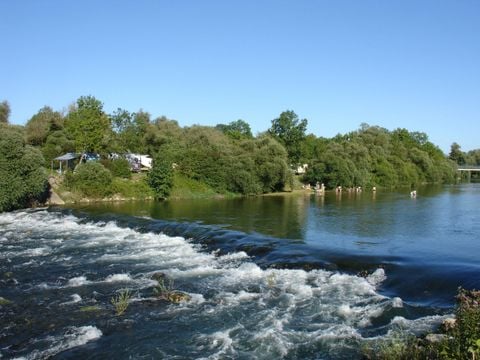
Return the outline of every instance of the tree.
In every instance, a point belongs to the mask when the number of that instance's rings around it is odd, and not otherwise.
[[[171,191],[173,184],[173,171],[171,162],[164,158],[157,155],[154,159],[151,171],[148,174],[147,181],[150,187],[154,190],[155,194],[158,198],[164,199],[168,197]]]
[[[450,150],[449,158],[454,161],[459,165],[463,165],[466,163],[465,154],[465,153],[461,151],[461,149],[460,145],[455,142],[451,145],[451,152]]]
[[[141,149],[143,136],[145,132],[145,128],[141,128],[140,124],[135,121],[136,119],[135,114],[119,108],[110,117],[112,126],[115,136],[118,149],[117,151],[124,152],[136,152]]]
[[[49,134],[55,131],[62,130],[63,128],[63,117],[59,112],[53,111],[50,107],[46,106],[41,109],[27,122],[26,127],[26,141],[30,144],[36,146],[40,146],[44,144]]]
[[[23,133],[16,127],[0,123],[0,166],[0,212],[7,211],[29,206],[33,203],[38,202],[44,202],[48,194],[48,184],[46,170],[43,168],[44,160],[39,150],[25,144]]]
[[[76,107],[68,115],[65,122],[66,131],[74,139],[77,151],[82,152],[98,152],[104,147],[107,136],[110,129],[110,122],[103,110],[103,104],[98,100],[92,96],[82,96],[77,100]]]
[[[45,144],[42,149],[43,156],[44,156],[46,161],[49,162],[55,158],[67,152],[75,152],[75,144],[73,140],[68,139],[66,135],[64,130],[58,130],[51,133],[47,138]]]
[[[287,160],[288,160],[286,150],[280,143],[268,136],[262,136],[254,141],[255,146],[252,155],[255,165],[254,171],[256,176],[259,180],[261,187],[263,193],[278,191],[282,191],[291,178],[291,173],[289,170]]]
[[[4,100],[4,101],[0,103],[0,123],[9,123],[9,118],[11,110],[8,101]]]
[[[253,138],[252,132],[249,124],[243,120],[240,119],[235,121],[231,122],[227,125],[223,124],[216,125],[216,128],[224,133],[233,139],[238,140],[245,139],[249,139]]]
[[[308,121],[305,119],[300,120],[295,112],[289,110],[281,113],[279,118],[272,120],[272,125],[268,132],[285,146],[290,160],[291,164],[298,165],[301,157],[302,143],[307,135],[305,135]]]

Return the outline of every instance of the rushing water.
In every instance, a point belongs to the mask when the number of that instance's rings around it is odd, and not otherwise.
[[[361,357],[361,349],[374,341],[394,336],[399,330],[419,335],[433,329],[451,312],[457,286],[480,288],[480,212],[480,184],[457,186],[419,189],[417,199],[410,199],[407,193],[377,193],[280,196],[219,200],[179,201],[89,205],[72,209],[50,208],[0,214],[0,358],[41,359],[51,357],[62,359],[80,358],[251,359],[353,359]],[[175,305],[155,296],[153,275],[159,271],[174,281],[174,288],[188,293],[192,299]],[[121,289],[130,289],[133,295],[125,314],[116,317],[111,300]]]

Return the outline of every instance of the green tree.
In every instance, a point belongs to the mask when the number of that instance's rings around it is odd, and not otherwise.
[[[227,125],[223,124],[219,124],[215,127],[233,139],[238,140],[245,139],[249,139],[253,138],[252,132],[249,124],[243,120],[239,119],[228,124]]]
[[[149,185],[154,191],[157,198],[164,199],[168,197],[170,193],[173,186],[173,173],[172,164],[169,160],[157,155],[154,159],[153,162],[151,171],[148,174],[147,181]]]
[[[298,165],[301,157],[302,143],[307,135],[305,135],[308,122],[307,119],[300,120],[294,111],[289,110],[281,113],[279,117],[273,120],[271,127],[268,131],[272,136],[276,138],[279,142],[285,146],[291,163],[294,165]]]
[[[480,149],[474,149],[476,150],[472,150],[467,153],[467,162],[468,164],[477,166],[480,165]]]
[[[9,123],[9,118],[11,110],[8,101],[5,100],[0,103],[0,123]]]
[[[103,112],[103,104],[98,100],[92,96],[82,96],[76,101],[76,106],[68,115],[65,121],[66,132],[74,139],[77,151],[82,152],[99,152],[105,147],[105,143],[108,137],[110,129],[110,124],[108,116]]]
[[[463,165],[466,163],[465,154],[461,149],[460,145],[455,142],[451,145],[451,149],[448,157],[459,165]]]
[[[49,134],[55,131],[62,130],[63,128],[63,119],[62,115],[58,112],[54,111],[49,107],[45,106],[27,122],[25,132],[26,130],[26,139],[27,143],[35,146],[39,146],[44,145]]]
[[[65,153],[75,151],[75,144],[73,140],[68,139],[66,135],[64,130],[57,130],[48,135],[45,144],[42,148],[42,152],[45,159],[48,163],[52,161],[55,158]]]
[[[145,152],[152,155],[159,151],[163,151],[162,148],[166,146],[168,147],[179,148],[184,141],[183,136],[185,131],[179,126],[177,121],[169,119],[164,116],[162,116],[149,123],[142,122],[143,126],[145,126],[145,131],[143,137],[143,144]],[[140,120],[145,120],[141,116]]]
[[[48,194],[48,184],[46,170],[43,168],[44,160],[39,150],[25,144],[23,133],[18,128],[4,124],[0,124],[0,212],[7,211],[29,206],[36,202],[44,202]]]
[[[142,152],[143,148],[143,140],[146,130],[148,122],[145,122],[142,114],[135,114],[119,108],[110,116],[110,119],[115,136],[117,148],[116,151],[123,152]]]
[[[286,184],[290,182],[292,175],[288,165],[288,156],[284,147],[274,139],[268,136],[262,136],[255,140],[252,156],[255,163],[255,174],[261,185],[262,192],[265,193],[285,190],[284,189]]]

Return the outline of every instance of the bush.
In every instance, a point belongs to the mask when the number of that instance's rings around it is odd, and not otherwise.
[[[102,164],[111,172],[113,176],[127,179],[131,178],[131,168],[130,164],[128,160],[121,158],[117,158],[119,159],[107,160],[102,161]]]
[[[48,180],[46,171],[43,167],[44,163],[44,159],[40,151],[28,145],[26,145],[21,132],[18,128],[4,124],[0,124],[0,212],[7,211],[30,206],[36,202],[45,202],[48,196]]]
[[[456,298],[457,302],[456,313],[456,322],[454,327],[447,332],[448,338],[441,348],[441,352],[442,358],[449,359],[476,359],[480,358],[480,291],[474,290],[467,290],[460,288]]]
[[[74,173],[66,176],[67,186],[72,190],[77,191],[86,196],[95,197],[104,197],[112,194],[112,175],[108,169],[106,169],[102,164],[92,161],[79,165]]]

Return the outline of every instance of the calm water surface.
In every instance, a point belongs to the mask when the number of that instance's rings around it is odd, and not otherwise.
[[[397,331],[420,334],[435,328],[451,310],[457,286],[480,288],[480,183],[455,186],[418,188],[418,198],[410,199],[408,192],[312,195],[304,194],[235,199],[97,204],[68,209],[54,208],[0,214],[0,296],[11,302],[1,305],[0,357],[36,359],[52,357],[58,358],[275,359],[348,359],[361,357],[360,349],[369,343],[394,336]],[[152,275],[161,271],[174,281],[174,288],[190,294],[191,301],[172,305],[154,296]],[[131,289],[133,296],[126,314],[116,317],[110,299],[122,289]]]

